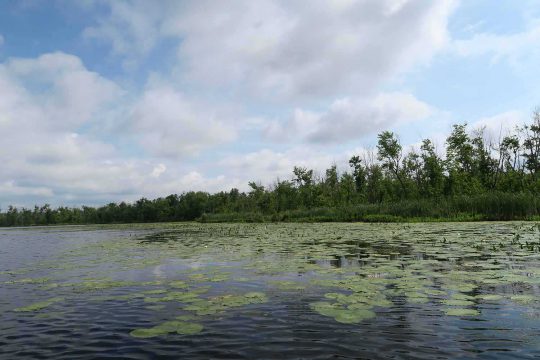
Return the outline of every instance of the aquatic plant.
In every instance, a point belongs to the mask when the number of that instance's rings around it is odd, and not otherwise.
[[[184,335],[191,335],[196,334],[202,331],[204,327],[201,324],[182,321],[168,321],[153,327],[149,328],[136,329],[130,332],[130,336],[137,338],[151,338],[168,334],[173,333]]]
[[[61,297],[54,297],[56,298],[51,298],[47,300],[35,303],[32,304],[24,307],[19,307],[14,309],[13,311],[18,312],[29,312],[38,311],[58,302],[64,301],[65,299]]]

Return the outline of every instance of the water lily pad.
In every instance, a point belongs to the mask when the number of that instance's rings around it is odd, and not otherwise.
[[[534,296],[530,295],[513,295],[515,296],[511,296],[510,298],[512,301],[522,305],[528,305],[536,301],[538,301],[538,298]]]
[[[504,298],[500,295],[494,294],[481,294],[483,295],[478,295],[476,298],[487,301],[497,301],[502,299]]]
[[[448,308],[443,310],[447,316],[476,316],[480,314],[481,313],[477,310],[473,309],[459,308]]]
[[[173,281],[168,284],[171,287],[179,289],[184,289],[188,287],[188,286],[185,282],[180,280],[175,280],[177,281]]]
[[[371,319],[376,315],[373,311],[365,309],[355,309],[349,310],[340,310],[334,318],[337,322],[350,324],[353,323],[358,323],[364,320]]]
[[[137,338],[151,338],[163,335],[168,334],[168,331],[165,331],[161,329],[155,328],[146,328],[142,329],[136,329],[130,332],[130,336]]]
[[[64,298],[60,297],[56,297],[44,301],[35,303],[24,307],[20,307],[13,310],[16,312],[31,312],[40,310],[58,302],[64,301]]]
[[[168,291],[164,289],[155,289],[157,290],[152,290],[144,291],[143,294],[153,295],[166,293]]]
[[[138,338],[151,338],[159,336],[166,335],[171,333],[175,333],[185,335],[190,335],[198,333],[202,331],[203,327],[201,324],[182,321],[168,321],[153,327],[149,328],[137,329],[130,332],[130,336]]]
[[[204,327],[200,324],[196,323],[192,323],[182,322],[182,324],[178,326],[177,325],[176,332],[178,334],[189,335],[196,334],[202,331]]]

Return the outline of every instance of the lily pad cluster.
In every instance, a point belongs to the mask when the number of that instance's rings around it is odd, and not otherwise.
[[[44,301],[34,303],[27,306],[16,308],[13,310],[16,312],[29,312],[38,311],[48,307],[58,302],[64,301],[64,298],[60,297],[54,297],[56,298],[51,298]]]
[[[258,304],[266,302],[267,298],[265,294],[260,292],[250,292],[240,295],[234,295],[230,294],[214,297],[207,299],[201,299],[193,301],[190,305],[184,307],[184,310],[195,312],[198,315],[213,315],[227,310],[231,308],[236,308],[251,304]]]
[[[307,296],[315,296],[308,310],[343,323],[357,323],[374,317],[378,310],[404,304],[417,307],[436,306],[446,316],[481,316],[484,306],[497,304],[535,310],[540,309],[540,255],[534,246],[540,239],[539,227],[528,223],[329,224],[184,224],[134,225],[142,234],[136,237],[119,236],[109,239],[79,244],[59,254],[55,258],[13,269],[0,268],[0,289],[33,288],[42,296],[36,304],[12,309],[18,312],[36,312],[63,301],[67,304],[74,298],[101,301],[125,301],[127,306],[136,306],[155,312],[188,311],[197,319],[250,305],[264,303],[277,293],[277,299]],[[177,333],[181,322],[193,322],[175,319],[160,325],[134,331],[135,336]]]
[[[184,335],[191,335],[196,334],[202,331],[204,327],[201,324],[177,320],[168,321],[153,327],[136,329],[130,332],[130,336],[138,338],[151,338],[168,334],[173,333]]]

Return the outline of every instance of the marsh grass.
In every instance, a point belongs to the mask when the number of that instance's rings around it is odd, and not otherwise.
[[[322,207],[307,209],[290,210],[272,214],[265,214],[254,212],[240,212],[205,214],[198,220],[201,222],[217,223],[224,222],[243,222],[247,223],[262,222],[379,222],[383,223],[394,222],[412,222],[463,221],[500,221],[523,220],[540,220],[540,199],[532,194],[487,193],[474,196],[458,196],[449,198],[431,199],[404,200],[399,202],[372,204],[362,204],[338,207]]]

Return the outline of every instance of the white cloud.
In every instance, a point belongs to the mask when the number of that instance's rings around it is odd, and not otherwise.
[[[121,100],[122,91],[117,85],[95,73],[88,71],[77,57],[62,53],[44,54],[36,59],[11,59],[0,65],[0,132],[2,136],[2,146],[0,150],[0,160],[2,167],[0,174],[0,203],[4,206],[6,201],[30,204],[53,200],[57,203],[70,200],[90,199],[94,203],[105,197],[114,198],[130,192],[137,193],[151,164],[134,163],[120,157],[114,146],[97,138],[79,132],[80,127],[99,123],[112,104]]]
[[[184,94],[166,85],[148,88],[132,110],[132,130],[140,143],[153,155],[168,157],[187,157],[198,153],[203,149],[234,140],[236,134],[234,128],[226,124],[221,120],[222,114],[218,114],[217,109],[212,109],[187,98]]]
[[[159,21],[164,16],[165,10],[162,2],[159,7],[155,4],[147,1],[111,1],[106,4],[110,7],[110,13],[109,17],[98,20],[96,26],[87,27],[83,32],[83,37],[87,39],[94,39],[103,40],[111,43],[114,54],[123,56],[127,59],[123,63],[126,69],[131,69],[136,66],[139,58],[146,55],[155,46],[158,41],[159,35]]]
[[[234,126],[221,121],[217,115],[227,114],[228,109],[210,108],[167,86],[155,82],[144,91],[140,98],[132,96],[128,102],[124,91],[116,83],[88,70],[78,57],[62,53],[52,53],[29,59],[12,59],[0,64],[0,131],[2,135],[0,185],[0,205],[4,206],[8,202],[25,205],[46,202],[76,204],[97,204],[118,200],[133,200],[142,196],[156,197],[172,192],[186,191],[196,186],[208,186],[215,189],[228,183],[224,178],[196,178],[185,175],[194,172],[193,166],[179,164],[175,160],[167,161],[166,157],[185,158],[212,146],[229,141],[236,135]],[[146,149],[142,156],[137,156],[132,152],[121,152],[118,146],[123,144],[129,148],[135,147],[134,139]]]
[[[166,1],[155,6],[143,1],[110,1],[110,14],[85,30],[85,36],[110,42],[114,52],[129,58],[146,56],[163,38],[174,39],[178,42],[178,76],[193,81],[197,84],[217,85],[229,92],[236,92],[244,96],[257,96],[266,99],[300,99],[324,96],[341,96],[346,92],[365,93],[376,91],[378,86],[392,75],[408,70],[413,66],[427,61],[448,43],[447,21],[456,4],[456,0],[427,1],[423,0],[337,1],[311,1],[308,7],[304,2],[274,0],[221,2],[196,0],[184,2]]]
[[[157,178],[166,171],[167,167],[163,164],[161,163],[157,165],[156,165],[152,171],[151,176]]]
[[[0,109],[2,114],[12,114],[11,121],[20,126],[21,121],[32,127],[39,127],[62,130],[73,129],[89,121],[99,112],[103,111],[121,96],[121,90],[115,83],[87,70],[78,57],[59,52],[50,54],[45,54],[33,59],[12,59],[0,65],[0,76],[1,88]],[[9,121],[4,117],[4,122]]]
[[[510,34],[477,33],[468,39],[454,41],[450,49],[455,53],[461,56],[468,57],[486,55],[491,56],[492,62],[498,62],[502,60],[508,60],[515,65],[528,58],[533,57],[536,59],[540,56],[540,49],[537,47],[540,40],[540,21],[533,21],[526,30],[521,32]]]
[[[529,121],[521,111],[513,110],[487,117],[481,118],[474,122],[470,126],[472,130],[483,128],[487,137],[494,141],[498,141],[502,137],[515,132],[516,127],[521,127]]]
[[[14,195],[31,195],[43,197],[52,197],[54,194],[50,188],[42,187],[30,187],[20,186],[16,185],[14,181],[7,181],[0,184],[0,193],[8,193]]]
[[[187,65],[191,79],[210,84],[244,86],[250,94],[254,91],[260,96],[267,98],[273,95],[289,98],[297,98],[332,95],[349,91],[365,93],[372,91],[391,75],[408,69],[419,62],[426,61],[448,42],[446,24],[453,7],[454,1],[402,1],[384,0],[374,2],[358,1],[336,2],[314,1],[308,6],[301,2],[261,1],[239,1],[234,3],[197,1],[189,4],[186,10],[178,13],[165,21],[164,30],[167,34],[174,34],[183,38],[179,51],[180,60]]]
[[[350,170],[349,168],[348,161],[353,154],[362,154],[367,150],[359,148],[349,151],[329,152],[328,149],[314,149],[303,146],[298,146],[282,151],[278,151],[270,149],[262,149],[241,155],[237,154],[224,157],[219,163],[220,166],[229,170],[230,174],[234,174],[236,182],[240,184],[239,188],[243,190],[248,190],[248,181],[256,181],[260,182],[264,185],[270,185],[279,178],[281,180],[288,180],[292,178],[294,166],[302,166],[315,170],[317,176],[324,174],[324,171],[332,165],[336,164],[341,172]]]
[[[362,138],[395,125],[402,123],[415,121],[427,118],[433,111],[430,106],[420,101],[410,94],[402,93],[381,93],[374,97],[360,98],[344,98],[334,101],[325,112],[316,112],[300,109],[296,109],[291,119],[283,125],[275,121],[270,123],[265,129],[265,134],[268,138],[278,141],[300,139],[313,143],[340,143],[354,139]]]

